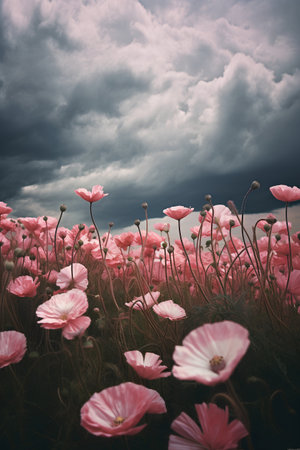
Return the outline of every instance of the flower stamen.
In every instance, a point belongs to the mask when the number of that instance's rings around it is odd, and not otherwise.
[[[213,372],[218,373],[226,366],[223,356],[215,355],[214,355],[212,359],[208,362],[210,362],[210,367]]]

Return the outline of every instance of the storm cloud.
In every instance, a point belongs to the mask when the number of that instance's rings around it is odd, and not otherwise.
[[[102,226],[113,220],[118,228],[128,225],[141,214],[140,202],[148,201],[151,217],[160,217],[165,207],[181,204],[200,210],[206,193],[211,193],[216,204],[232,199],[239,205],[253,179],[259,179],[262,189],[249,200],[249,212],[268,211],[279,206],[267,188],[275,184],[299,185],[299,162],[300,70],[299,33],[300,3],[296,0],[211,1],[97,0],[2,0],[0,14],[0,140],[1,156],[0,175],[1,199],[12,207],[16,216],[57,215],[61,202],[67,205],[68,225],[88,221],[87,206],[73,191],[77,188],[101,184],[110,195],[95,208],[97,219]]]

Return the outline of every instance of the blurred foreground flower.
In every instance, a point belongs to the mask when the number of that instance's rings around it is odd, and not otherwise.
[[[7,287],[7,290],[11,293],[19,297],[35,297],[37,292],[37,288],[40,284],[37,277],[36,277],[34,281],[31,276],[30,276],[24,275],[26,276],[20,276],[13,280],[11,280]]]
[[[39,306],[36,311],[36,315],[40,318],[43,318],[37,322],[44,328],[49,329],[63,329],[62,333],[65,338],[70,340],[75,338],[77,336],[83,334],[90,324],[91,320],[88,316],[82,316],[88,308],[88,302],[86,294],[82,291],[78,289],[72,289],[66,293],[58,294],[51,297],[50,299]]]
[[[119,385],[108,388],[98,393],[93,394],[91,398],[81,407],[81,425],[89,432],[97,436],[106,436],[108,437],[122,435],[132,435],[136,434],[146,427],[146,424],[136,426],[146,413],[152,414],[160,414],[166,412],[165,402],[156,391],[130,382],[126,382]]]
[[[228,420],[229,420],[228,407],[224,410],[212,403],[209,404],[204,403],[200,404],[196,404],[195,407],[202,430],[184,411],[171,423],[171,428],[181,436],[170,435],[168,450],[189,450],[194,449],[225,450],[230,450],[238,447],[238,442],[244,437],[248,435],[248,432],[244,425],[238,420],[233,420],[229,425]]]
[[[23,357],[26,351],[26,338],[24,334],[17,331],[12,330],[10,331],[6,331],[0,332],[0,369],[11,364],[19,362]]]
[[[150,352],[146,352],[144,358],[140,351],[134,350],[132,351],[128,351],[124,353],[126,359],[128,364],[137,372],[140,377],[151,380],[170,376],[172,372],[163,372],[163,370],[167,369],[167,366],[161,365],[162,361],[158,355]]]
[[[206,385],[214,385],[218,383],[226,381],[231,375],[237,365],[246,352],[250,343],[248,336],[248,330],[234,322],[226,321],[210,324],[206,324],[190,332],[183,340],[183,346],[176,346],[174,351],[173,358],[176,364],[173,368],[172,372],[175,377],[186,380],[193,380]]]

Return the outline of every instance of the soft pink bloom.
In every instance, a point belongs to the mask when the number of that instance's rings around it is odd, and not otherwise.
[[[134,233],[130,232],[124,232],[123,234],[117,235],[114,236],[114,240],[117,246],[122,249],[125,250],[130,246],[133,244],[135,237]]]
[[[90,324],[90,318],[86,316],[81,318],[88,308],[88,302],[86,294],[81,290],[77,289],[73,289],[65,293],[54,295],[50,299],[39,306],[36,311],[36,315],[42,319],[37,322],[44,328],[49,329],[58,329],[62,328],[63,330],[62,334],[67,339],[73,339],[75,336],[83,334]]]
[[[92,187],[92,191],[88,191],[88,190],[84,188],[80,188],[76,190],[75,189],[75,193],[85,200],[91,203],[97,201],[110,194],[104,194],[103,190],[103,186],[99,185],[96,185]]]
[[[228,229],[230,228],[230,221],[234,221],[235,225],[233,226],[235,227],[239,225],[237,218],[233,215],[231,213],[230,209],[224,205],[220,204],[218,205],[214,205],[212,210],[207,211],[205,218],[208,223],[211,223],[213,217],[213,222],[217,224],[221,227],[224,227]]]
[[[170,224],[168,223],[156,223],[155,225],[154,223],[154,228],[159,231],[169,232],[170,228]]]
[[[182,206],[175,206],[163,210],[163,213],[172,218],[178,220],[180,220],[188,215],[194,211],[194,208],[189,208]]]
[[[175,377],[185,380],[193,380],[206,385],[214,385],[218,383],[226,381],[231,375],[237,365],[246,352],[250,343],[248,336],[248,330],[236,323],[229,321],[223,321],[201,326],[189,333],[183,340],[183,346],[176,346],[173,356],[174,361],[177,365],[173,367],[172,373]]]
[[[19,362],[23,357],[26,351],[26,338],[24,334],[20,332],[12,330],[13,331],[6,331],[0,332],[0,369],[11,364]]]
[[[157,299],[158,299],[160,295],[160,291],[154,291],[144,294],[144,296],[134,297],[133,301],[125,303],[126,306],[131,307],[138,310],[143,309],[148,309],[157,303]]]
[[[74,263],[72,265],[65,267],[58,273],[56,281],[56,285],[60,287],[60,289],[67,289],[74,288],[82,290],[86,290],[88,283],[88,272],[85,266],[79,263]],[[73,271],[73,280],[72,277],[72,269]]]
[[[0,204],[0,215],[5,214],[10,214],[8,213],[12,212],[12,208],[8,207],[7,204],[1,201]]]
[[[269,188],[271,192],[275,198],[281,201],[287,202],[291,202],[300,200],[300,190],[297,186],[292,187],[285,185],[277,185]]]
[[[7,290],[11,293],[19,297],[35,297],[37,292],[37,288],[40,284],[37,277],[33,281],[32,277],[25,275],[27,276],[20,276],[13,280],[11,280],[7,287]]]
[[[81,425],[89,432],[97,436],[104,436],[108,437],[122,435],[133,435],[139,433],[147,424],[137,425],[146,413],[155,414],[161,414],[166,412],[165,402],[156,391],[130,382],[126,382],[119,385],[108,388],[98,393],[94,393],[90,399],[85,403],[81,409]]]
[[[163,370],[167,369],[167,366],[161,365],[162,361],[158,355],[150,352],[146,352],[144,358],[140,351],[134,350],[132,351],[128,351],[124,353],[126,359],[128,364],[137,372],[140,377],[151,380],[170,376],[172,372],[163,372]]]
[[[180,306],[177,304],[172,301],[174,300],[167,300],[153,306],[153,308],[154,312],[160,316],[160,317],[167,318],[173,321],[182,319],[186,317],[186,313],[184,309]]]
[[[20,219],[25,228],[31,233],[35,232],[39,233],[41,230],[41,226],[39,220],[39,218],[31,217],[25,217]]]
[[[204,449],[215,450],[229,450],[237,448],[240,440],[249,434],[243,423],[236,419],[229,423],[229,415],[227,405],[224,411],[213,403],[196,404],[195,407],[201,427],[201,428],[184,412],[179,415],[171,424],[171,428],[182,437],[170,435],[168,450],[189,450],[196,449],[200,450]]]

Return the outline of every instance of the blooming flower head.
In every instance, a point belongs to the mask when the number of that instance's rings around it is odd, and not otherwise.
[[[166,412],[165,402],[156,391],[130,382],[126,382],[119,385],[108,388],[98,393],[93,394],[91,398],[85,403],[81,409],[81,425],[89,432],[97,436],[104,436],[108,437],[122,435],[131,435],[138,434],[147,424],[137,425],[146,413],[155,413],[160,414]]]
[[[234,322],[228,321],[223,321],[201,326],[189,333],[183,340],[183,346],[176,346],[174,351],[173,358],[176,364],[173,368],[172,372],[175,377],[186,380],[193,380],[206,385],[215,385],[218,383],[226,381],[231,375],[237,365],[246,352],[250,343],[248,336],[248,330],[242,326]]]
[[[170,228],[170,224],[168,223],[156,223],[155,225],[154,223],[154,228],[159,231],[164,232],[162,231],[166,232],[169,232]]]
[[[172,372],[162,372],[168,367],[164,365],[161,365],[162,361],[158,355],[150,352],[146,352],[144,358],[140,351],[134,350],[132,351],[128,351],[124,353],[126,359],[128,364],[133,367],[136,372],[143,378],[151,380],[170,376]]]
[[[194,211],[194,208],[189,208],[182,206],[175,206],[163,210],[163,213],[172,218],[178,220],[180,220],[188,215]]]
[[[27,276],[20,276],[13,280],[11,280],[7,287],[7,290],[11,293],[19,297],[35,297],[37,292],[37,288],[40,284],[37,277],[33,281],[32,277],[25,275]]]
[[[177,304],[172,301],[174,300],[168,300],[163,302],[162,302],[153,306],[153,311],[158,315],[161,317],[166,318],[173,321],[182,319],[186,317],[186,313],[184,309]]]
[[[19,362],[23,357],[26,351],[26,338],[24,334],[17,331],[12,330],[10,331],[6,331],[0,332],[0,369],[11,364]]]
[[[281,201],[287,202],[291,202],[300,200],[300,190],[297,186],[292,187],[285,185],[276,185],[272,187],[270,187],[271,194],[272,193],[275,198]]]
[[[86,268],[82,264],[78,263],[74,263],[72,265],[65,267],[59,272],[57,276],[56,283],[61,289],[67,289],[74,288],[82,290],[86,290],[88,283],[88,272]],[[73,280],[72,277],[72,272],[73,274]]]
[[[65,293],[54,295],[50,299],[39,306],[36,311],[36,315],[42,319],[37,322],[44,328],[49,329],[63,329],[62,333],[65,338],[70,340],[79,335],[83,334],[90,324],[90,318],[86,316],[82,316],[86,311],[88,307],[87,295],[82,291],[78,289],[73,289]]]
[[[144,296],[134,297],[133,301],[125,303],[126,306],[131,307],[138,310],[144,309],[148,309],[157,303],[157,299],[158,299],[160,295],[160,291],[153,291],[145,294]]]
[[[12,208],[8,207],[7,204],[1,201],[0,204],[0,215],[5,214],[10,214],[8,213],[12,212]]]
[[[179,415],[171,424],[171,428],[181,436],[170,435],[168,450],[189,450],[193,449],[228,450],[234,449],[238,447],[238,442],[244,437],[248,435],[248,431],[240,421],[235,419],[230,423],[228,423],[229,418],[228,407],[224,410],[212,403],[209,404],[204,403],[200,404],[196,404],[195,407],[201,427],[201,428],[184,412]]]
[[[84,188],[80,188],[76,190],[75,189],[75,193],[85,200],[91,203],[95,202],[110,194],[104,194],[103,190],[103,186],[99,185],[96,185],[92,187],[92,191],[88,191],[88,190]]]

